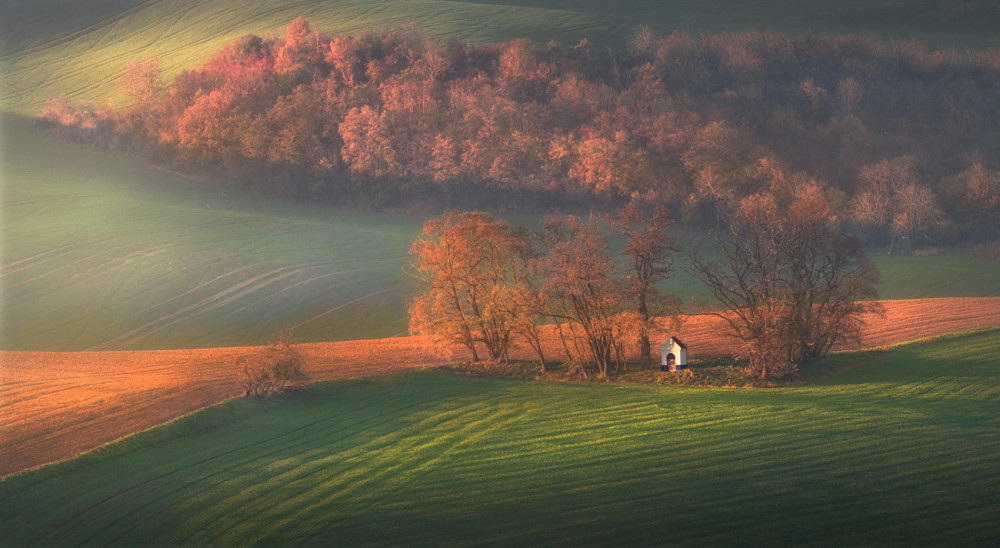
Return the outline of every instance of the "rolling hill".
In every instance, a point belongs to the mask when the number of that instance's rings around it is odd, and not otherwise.
[[[1000,351],[1000,332],[993,330],[900,347],[815,386],[774,390],[715,389],[468,379],[427,372],[366,381],[343,381],[316,385],[278,401],[232,400],[68,461],[0,481],[0,536],[14,545],[196,545],[311,544],[376,545],[465,543],[539,545],[566,543],[577,545],[994,545],[1000,541],[998,370],[995,357]]]
[[[48,98],[115,102],[117,74],[130,58],[158,57],[169,76],[195,65],[239,34],[280,34],[289,20],[302,14],[328,33],[416,23],[432,34],[480,42],[522,37],[573,44],[585,37],[600,46],[622,47],[632,27],[645,22],[660,32],[770,29],[788,32],[858,32],[970,48],[1000,46],[1000,9],[995,2],[854,0],[818,3],[710,1],[424,0],[204,0],[15,0],[0,6],[0,178],[0,382],[4,475],[62,458],[68,460],[0,480],[0,545],[159,544],[198,545],[459,543],[474,539],[491,544],[999,544],[997,356],[1000,334],[996,329],[904,346],[869,358],[845,374],[799,389],[747,390],[460,379],[432,371],[385,374],[447,361],[408,337],[355,341],[406,334],[405,300],[416,287],[401,269],[425,216],[352,211],[268,197],[191,180],[56,140],[37,131],[31,118]],[[867,347],[995,324],[1000,275],[1000,262],[946,254],[938,257],[875,257],[883,271],[882,298],[978,297],[889,303],[890,316],[868,333]],[[232,362],[279,327],[293,327],[309,354],[312,381],[337,379],[270,401],[225,400],[239,393]],[[726,353],[717,324],[695,317],[684,338],[706,355]],[[706,296],[683,272],[663,287],[689,300]]]

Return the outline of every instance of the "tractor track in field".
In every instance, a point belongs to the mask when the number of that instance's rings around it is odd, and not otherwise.
[[[261,353],[260,346],[187,350],[87,352],[0,352],[0,477],[70,457],[135,432],[140,431],[241,394],[235,358]],[[1000,297],[884,301],[885,316],[869,318],[859,344],[843,349],[874,348],[951,333],[1000,325]],[[427,347],[418,336],[383,339],[301,344],[310,381],[379,376],[403,370],[443,364],[466,358],[462,351]],[[692,359],[730,355],[736,343],[725,334],[723,319],[706,314],[683,317],[680,329],[655,334],[657,340],[676,334],[688,345]],[[547,358],[560,359],[562,352],[553,329],[545,331]],[[531,350],[517,347],[511,354],[516,358],[534,360]],[[283,275],[272,271],[262,278]],[[250,284],[265,281],[252,278]]]
[[[300,273],[303,269],[292,266],[284,266],[242,281],[186,307],[182,308],[156,319],[94,347],[89,350],[100,350],[116,346],[127,346],[135,343],[161,330],[199,315],[215,310],[262,289],[287,277]]]

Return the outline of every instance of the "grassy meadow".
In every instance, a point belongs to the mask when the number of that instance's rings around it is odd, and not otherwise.
[[[903,346],[886,353],[854,356],[859,366],[808,387],[770,390],[706,389],[589,383],[552,383],[457,378],[433,370],[374,380],[324,383],[273,401],[232,400],[68,461],[2,480],[0,487],[0,538],[15,545],[175,544],[180,545],[320,544],[363,545],[476,543],[538,545],[676,544],[783,545],[994,545],[1000,541],[1000,368],[1000,330],[996,329]]]
[[[72,147],[35,131],[29,119],[8,117],[19,138],[7,140],[8,153],[3,166],[3,277],[3,349],[78,350],[170,348],[260,344],[277,328],[289,325],[303,340],[340,340],[397,335],[408,331],[404,300],[412,291],[411,279],[402,272],[410,245],[424,220],[415,216],[345,211],[265,197],[189,181],[135,163]]]

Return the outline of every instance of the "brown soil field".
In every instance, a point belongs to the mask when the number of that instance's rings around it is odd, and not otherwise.
[[[77,455],[126,435],[158,425],[201,408],[241,394],[235,358],[261,352],[257,347],[125,352],[0,352],[0,477]],[[1000,298],[947,298],[883,302],[886,316],[871,318],[854,348],[872,348],[1000,324]],[[443,364],[464,358],[460,351],[428,348],[418,336],[386,339],[302,344],[309,381],[316,381],[384,375],[395,371]],[[734,341],[726,336],[722,320],[709,314],[681,317],[681,327],[674,333],[688,345],[690,358],[731,355]],[[560,358],[559,345],[552,335],[548,345],[551,358]],[[519,348],[514,357],[533,358],[529,351]],[[666,332],[655,339],[666,339]]]

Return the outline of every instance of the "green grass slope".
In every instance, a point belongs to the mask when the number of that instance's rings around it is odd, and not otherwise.
[[[260,344],[278,327],[293,327],[301,340],[342,340],[406,334],[408,328],[404,301],[413,291],[413,281],[401,271],[410,245],[424,221],[416,216],[355,212],[258,196],[248,192],[195,183],[139,165],[70,146],[35,131],[29,119],[13,118],[2,173],[4,178],[0,232],[3,254],[0,282],[2,289],[2,349],[15,350],[152,349]]]
[[[276,402],[230,401],[83,456],[0,482],[0,538],[13,545],[254,545],[394,545],[471,543],[516,545],[674,545],[997,545],[1000,537],[1000,329],[901,347],[818,386],[792,389],[750,390],[477,380],[425,372],[375,381],[321,384]]]
[[[99,0],[88,2],[69,0],[15,0],[0,6],[0,66],[4,75],[0,103],[5,110],[34,113],[45,100],[65,94],[71,98],[101,101],[114,97],[116,73],[132,58],[158,57],[168,76],[199,63],[234,37],[248,33],[280,35],[289,21],[302,14],[325,31],[356,33],[368,28],[415,22],[437,36],[452,35],[479,42],[525,37],[544,43],[553,39],[570,46],[585,37],[600,46],[621,47],[633,27],[644,23],[663,33],[675,30],[712,31],[763,29],[794,33],[813,32],[873,33],[900,39],[919,37],[935,44],[962,47],[1000,47],[1000,9],[995,2],[970,2],[959,0],[923,0],[915,2],[852,0],[807,3],[790,0],[754,3],[731,0],[631,0],[612,2],[601,0],[505,0],[487,1],[433,0],[247,0]]]
[[[894,256],[878,255],[871,257],[879,268],[883,282],[879,286],[879,297],[887,300],[921,298],[992,296],[1000,296],[1000,261],[964,255],[916,256]]]

